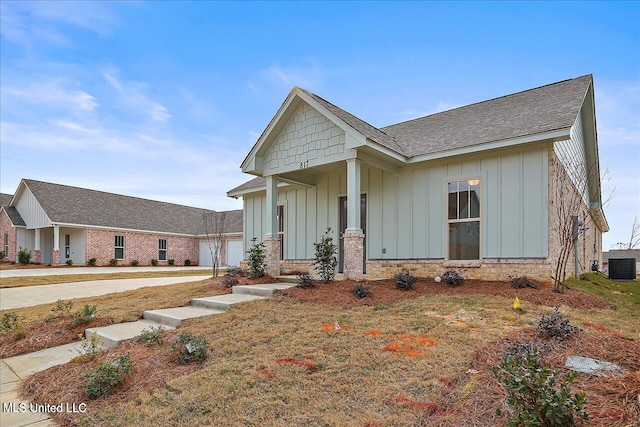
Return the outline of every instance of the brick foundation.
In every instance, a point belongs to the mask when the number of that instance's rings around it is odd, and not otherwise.
[[[267,269],[266,273],[272,277],[276,277],[280,275],[280,263],[279,259],[280,253],[280,238],[276,237],[265,237],[263,241],[265,245],[265,253],[266,257]]]
[[[34,250],[33,256],[34,260],[34,263],[38,264],[41,263],[41,250]]]
[[[362,279],[363,275],[364,235],[363,233],[344,233],[343,237],[344,247],[344,269],[343,273],[346,280],[358,280]]]
[[[58,249],[54,249],[52,253],[52,265],[60,265],[60,250]]]

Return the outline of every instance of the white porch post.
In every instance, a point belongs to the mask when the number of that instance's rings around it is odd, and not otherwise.
[[[267,266],[267,273],[274,278],[280,275],[279,253],[280,255],[280,241],[278,233],[277,208],[278,191],[277,188],[277,175],[265,176],[266,184],[266,225],[264,238]]]
[[[36,228],[34,231],[34,261],[35,263],[39,263],[41,262],[41,258],[40,235],[40,228]]]
[[[344,264],[344,278],[348,280],[357,280],[361,279],[364,273],[363,267],[364,245],[364,235],[362,230],[360,221],[361,215],[361,176],[360,159],[350,159],[346,161],[347,163],[347,227],[343,236]]]
[[[54,225],[53,234],[53,248],[52,261],[52,265],[59,265],[60,263],[60,251],[59,246],[60,248],[59,242],[60,232],[59,225]]]

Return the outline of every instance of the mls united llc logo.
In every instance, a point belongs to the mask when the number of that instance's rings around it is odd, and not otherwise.
[[[22,402],[17,403],[13,402],[2,402],[2,411],[6,413],[10,412],[13,413],[63,413],[61,412],[70,413],[85,413],[87,410],[87,403],[82,403],[78,404],[74,403],[61,403],[57,405],[45,404],[41,404]]]

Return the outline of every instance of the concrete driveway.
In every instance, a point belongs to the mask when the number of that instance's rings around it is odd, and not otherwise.
[[[183,267],[181,266],[167,267],[139,266],[137,267],[128,266],[124,267],[68,267],[46,268],[30,268],[22,269],[0,270],[0,278],[24,277],[33,276],[67,275],[78,274],[103,274],[116,273],[139,272],[146,272],[151,271],[158,272],[167,271],[165,272],[186,271],[202,271],[204,275],[208,271],[212,271],[212,267]]]

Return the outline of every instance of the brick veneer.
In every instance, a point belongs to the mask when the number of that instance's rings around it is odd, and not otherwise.
[[[363,276],[364,234],[362,233],[350,233],[348,232],[343,234],[344,250],[344,278],[347,280],[360,280]]]
[[[273,277],[276,277],[280,275],[280,263],[279,259],[280,249],[280,238],[276,237],[266,237],[263,239],[265,246],[265,250],[267,269],[266,273]]]
[[[17,232],[16,228],[12,225],[11,221],[4,210],[0,214],[0,251],[5,251],[4,242],[4,234],[7,233],[8,235],[8,250],[5,255],[5,259],[13,262],[17,261],[16,245],[17,239]]]

